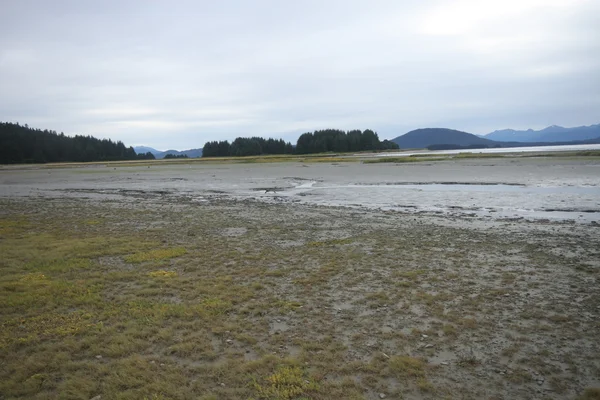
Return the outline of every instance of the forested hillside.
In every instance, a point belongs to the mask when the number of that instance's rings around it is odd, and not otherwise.
[[[151,153],[137,155],[132,147],[126,147],[121,141],[115,142],[109,139],[99,139],[89,136],[78,136],[71,137],[48,130],[33,129],[26,125],[22,126],[14,123],[0,122],[0,164],[23,163],[72,162],[127,160],[146,158],[155,158]]]

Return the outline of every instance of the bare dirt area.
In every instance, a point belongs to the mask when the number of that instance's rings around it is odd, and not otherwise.
[[[360,207],[341,207],[229,198],[220,193],[198,197],[131,190],[80,198],[77,193],[19,197],[5,194],[0,200],[0,324],[0,399],[16,398],[281,399],[456,399],[556,399],[597,398],[600,385],[600,290],[600,226],[569,221],[492,219],[477,216],[417,214]]]

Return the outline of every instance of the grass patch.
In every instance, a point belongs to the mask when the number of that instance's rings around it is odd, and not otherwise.
[[[253,381],[253,386],[259,399],[286,400],[296,399],[304,396],[309,396],[311,392],[316,392],[319,388],[318,384],[310,379],[306,373],[299,367],[295,366],[281,366],[276,371],[261,382]]]
[[[149,277],[160,278],[172,278],[177,277],[177,272],[173,271],[157,270],[158,271],[153,271],[148,273]]]
[[[506,154],[500,153],[482,153],[466,152],[462,152],[452,156],[454,157],[452,158],[461,159],[480,159],[499,158],[503,158],[507,155]]]
[[[10,236],[0,242],[0,252],[3,256],[2,261],[5,271],[22,271],[23,269],[33,271],[62,271],[89,266],[89,260],[105,256],[126,254],[136,250],[146,249],[155,245],[155,242],[142,240],[137,242],[135,238],[127,237],[110,237],[99,235],[92,236],[74,237],[72,232],[57,234],[55,227],[49,227],[49,232],[39,232],[33,229],[27,230]]]
[[[91,314],[83,312],[71,312],[73,313],[61,314],[50,313],[27,318],[14,318],[2,324],[3,332],[0,336],[0,349],[13,345],[22,345],[43,340],[54,339],[66,336],[73,336],[81,333],[87,330],[102,327],[95,320]]]
[[[391,358],[388,363],[390,371],[396,376],[402,378],[410,378],[421,379],[425,378],[426,374],[427,363],[422,359],[405,355],[403,356],[395,356]]]
[[[409,156],[403,156],[397,157],[388,156],[384,157],[372,158],[362,161],[367,164],[386,163],[406,163],[423,162],[427,162],[438,161],[446,159],[448,157],[425,157],[421,156],[417,157]]]
[[[146,252],[142,252],[130,255],[125,257],[125,261],[131,263],[139,263],[151,261],[157,261],[169,259],[173,258],[178,257],[187,253],[186,249],[182,247],[176,247],[172,248],[167,248],[151,250]]]
[[[3,236],[19,232],[25,230],[29,226],[28,219],[24,217],[20,216],[12,217],[2,216],[0,219],[0,237]]]
[[[336,262],[331,261],[326,263],[322,265],[316,270],[308,275],[302,278],[295,279],[294,282],[299,285],[302,285],[309,288],[313,286],[326,285],[330,279],[342,272],[344,266]]]

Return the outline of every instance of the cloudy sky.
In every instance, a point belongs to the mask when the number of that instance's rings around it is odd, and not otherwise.
[[[295,141],[300,133],[324,128],[371,129],[390,139],[419,127],[446,127],[482,134],[501,128],[536,129],[550,125],[575,126],[600,123],[600,0],[488,0],[425,1],[413,0],[323,0],[123,1],[3,0],[0,30],[0,120],[62,131],[68,134],[87,134],[121,140],[127,145],[147,145],[164,150],[202,147],[205,141],[255,135]]]

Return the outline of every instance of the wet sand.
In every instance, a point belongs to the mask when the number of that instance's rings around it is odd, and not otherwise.
[[[0,172],[0,196],[51,196],[60,195],[97,198],[115,195],[154,193],[176,197],[181,196],[200,201],[212,197],[259,200],[272,203],[287,202],[328,206],[345,206],[406,212],[495,219],[545,219],[583,223],[600,222],[600,163],[597,159],[544,157],[534,158],[511,157],[498,159],[457,159],[443,161],[401,164],[364,164],[355,162],[341,163],[207,164],[158,165],[138,167],[86,166],[75,168],[45,169],[5,169]]]

